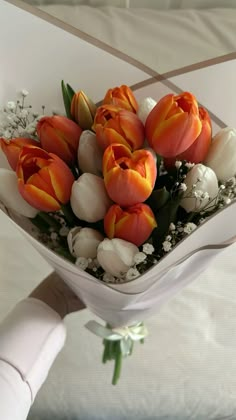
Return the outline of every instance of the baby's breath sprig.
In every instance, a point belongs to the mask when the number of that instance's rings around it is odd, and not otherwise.
[[[32,110],[32,105],[26,105],[25,100],[29,93],[24,88],[20,93],[20,98],[15,101],[8,101],[5,107],[0,110],[0,137],[2,137],[9,140],[16,137],[28,137],[37,140],[36,126],[38,121],[42,116]],[[46,107],[42,106],[42,114],[44,114],[44,108]]]
[[[191,170],[194,165],[194,163],[183,161],[176,160],[175,165],[175,181],[170,191],[171,197],[173,198],[187,190],[187,187],[185,183],[184,183],[187,173]]]

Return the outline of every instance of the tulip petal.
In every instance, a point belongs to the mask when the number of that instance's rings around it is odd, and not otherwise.
[[[36,208],[43,211],[55,211],[60,209],[60,206],[59,202],[64,204],[69,201],[72,185],[74,181],[74,178],[69,168],[58,156],[48,153],[38,147],[28,146],[22,149],[16,171],[18,178],[20,192],[27,202],[31,204]]]
[[[104,150],[110,145],[115,143],[122,144],[130,148],[132,148],[130,144],[123,136],[113,129],[108,127],[104,129],[102,126],[97,126],[96,129],[96,134],[98,143],[100,147]]]
[[[53,188],[54,189],[56,198],[62,203],[64,204],[68,202],[70,198],[71,193],[72,185],[74,181],[74,178],[71,171],[70,170],[67,165],[56,156],[52,154],[49,154],[54,157],[54,161],[48,168],[48,170]]]
[[[111,144],[115,143],[119,143],[124,144],[130,148],[135,149],[139,148],[143,144],[144,138],[144,128],[141,122],[135,114],[129,111],[120,108],[113,105],[103,105],[98,108],[94,121],[93,128],[96,132],[97,139],[100,146],[104,149]]]
[[[30,155],[31,157],[34,153],[34,152],[36,153],[38,158],[46,159],[47,161],[48,157],[48,153],[46,151],[39,147],[33,146],[29,146],[27,145],[22,148],[20,155],[20,159],[22,160],[26,155],[28,156]]]
[[[152,191],[152,186],[137,172],[133,170],[120,170],[120,168],[114,168],[104,177],[105,184],[108,194],[113,201],[124,207],[133,205],[146,200],[150,195]]]
[[[109,196],[114,201],[120,205],[126,207],[145,201],[151,193],[155,183],[157,172],[155,160],[152,154],[147,150],[139,150],[132,153],[128,148],[123,145],[115,144],[108,147],[105,151],[103,158],[103,172],[105,185]]]
[[[182,113],[174,116],[167,120],[157,127],[153,134],[152,138],[152,142],[154,150],[159,154],[164,157],[171,157],[176,156],[183,152],[191,146],[201,132],[201,123],[197,115],[192,114]]]
[[[80,136],[82,131],[80,127],[73,121],[63,116],[57,116],[45,117],[41,118],[37,125],[37,132],[41,142],[43,148],[49,152],[55,153],[57,155],[68,163],[74,162],[76,155]]]
[[[62,136],[58,135],[52,127],[42,127],[40,136],[41,140],[42,146],[47,152],[56,154],[60,157],[64,157],[62,158],[66,160],[64,161],[70,162],[71,160],[71,155],[74,153],[72,148],[71,148],[69,143],[66,142]]]
[[[74,148],[78,143],[80,135],[82,131],[80,127],[73,121],[65,117],[56,115],[54,116],[53,117],[53,121],[52,128],[60,135],[62,139],[66,139],[66,142]]]
[[[108,90],[103,101],[103,104],[111,104],[123,109],[125,109],[132,112],[137,112],[138,108],[138,104],[131,89],[127,86],[125,85],[121,85],[123,86],[113,88]]]
[[[116,221],[118,221],[122,222],[122,215],[123,213],[121,208],[117,205],[112,205],[108,211],[104,219],[104,227],[107,237],[111,239],[114,238],[115,234],[115,228],[119,222]]]
[[[170,158],[175,157],[182,153],[192,145],[201,132],[202,124],[200,120],[197,100],[190,92],[183,92],[182,94],[174,96],[175,95],[167,95],[161,99],[151,112],[147,118],[145,128],[148,141],[151,146],[159,154],[166,158]]]
[[[20,193],[25,200],[32,206],[37,209],[41,211],[49,212],[58,211],[60,208],[60,204],[55,199],[45,192],[36,187],[32,185],[24,185],[23,181],[22,180],[18,180],[18,186]]]
[[[152,147],[152,134],[155,130],[155,128],[161,124],[165,119],[169,112],[174,102],[174,94],[169,94],[165,96],[157,103],[148,116],[146,121],[145,128],[146,136],[151,147]]]
[[[154,215],[150,207],[143,203],[139,203],[135,205],[124,209],[119,206],[115,204],[111,206],[106,215],[104,219],[104,229],[108,237],[111,239],[114,237],[122,239],[132,243],[139,246],[147,240],[151,234],[152,231],[157,225]]]
[[[29,177],[26,184],[29,185],[31,184],[40,189],[44,191],[50,195],[56,200],[57,200],[57,198],[54,190],[52,185],[48,166],[43,168],[39,171],[40,172],[35,173]]]
[[[212,138],[212,130],[210,117],[208,113],[204,108],[200,107],[199,110],[199,114],[202,125],[201,131],[199,135],[192,145],[180,155],[178,157],[179,160],[185,160],[194,163],[198,163],[203,162],[206,157],[210,147]]]
[[[36,141],[32,139],[28,138],[18,137],[20,138],[14,138],[10,140],[6,140],[2,138],[0,140],[0,147],[5,154],[10,165],[13,170],[14,170],[15,172],[18,161],[20,153],[23,147],[27,145],[40,146],[39,142]]]
[[[144,132],[144,127],[141,121],[137,116],[137,115],[132,113],[121,111],[119,115],[120,123],[120,125],[124,133],[125,137],[133,150],[136,150],[141,148],[143,144],[145,135]]]

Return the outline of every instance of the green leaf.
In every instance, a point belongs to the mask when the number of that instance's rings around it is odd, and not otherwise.
[[[152,236],[153,240],[153,244],[156,249],[156,250],[160,249],[164,240],[166,235],[168,234],[169,226],[171,222],[175,223],[176,221],[177,212],[179,205],[179,200],[173,201],[174,200],[169,200],[155,215],[157,223],[157,227],[153,232]]]
[[[58,247],[54,249],[55,252],[63,257],[67,260],[68,260],[73,263],[75,263],[76,259],[76,258],[72,256],[68,250],[64,248],[65,249]]]
[[[69,93],[68,94],[68,89],[63,80],[62,79],[61,84],[62,94],[65,108],[66,114],[68,118],[72,119],[71,112],[70,113],[71,103],[71,97]]]
[[[123,358],[120,346],[120,341],[116,341],[118,342],[115,342],[115,358],[114,356],[115,362],[114,371],[112,381],[112,385],[116,385],[117,384],[120,377],[122,365],[122,360]]]
[[[67,83],[66,87],[67,85],[67,90],[68,96],[70,100],[71,102],[72,100],[72,99],[75,94],[75,92],[71,86]]]
[[[31,221],[40,231],[40,232],[49,234],[50,225],[37,214],[34,219],[33,217],[31,220]]]
[[[150,197],[148,198],[147,203],[151,208],[154,213],[154,214],[162,207],[166,204],[170,196],[170,194],[165,187],[158,189],[153,191]]]
[[[48,213],[44,212],[39,212],[37,216],[39,218],[40,218],[49,225],[49,227],[53,228],[58,233],[61,228],[62,227],[60,223],[55,219],[53,215],[52,216]]]

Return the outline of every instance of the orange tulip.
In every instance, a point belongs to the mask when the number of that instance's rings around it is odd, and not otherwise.
[[[157,225],[154,215],[151,209],[148,205],[141,203],[136,204],[136,205],[123,209],[118,205],[115,204],[111,206],[106,215],[104,219],[104,228],[105,232],[109,239],[115,238],[119,238],[125,240],[134,244],[138,246],[142,245],[149,237],[154,229]]]
[[[79,125],[83,130],[88,130],[92,127],[97,108],[90,98],[87,97],[83,91],[79,91],[73,96],[71,104],[71,114],[73,118]]]
[[[175,160],[181,160],[179,161],[185,160],[192,163],[200,163],[204,161],[208,153],[211,143],[212,135],[212,131],[211,120],[209,115],[207,111],[203,107],[199,107],[199,115],[202,125],[202,129],[199,135],[191,146],[181,154],[175,158],[165,159],[165,163],[166,167],[174,166]]]
[[[61,204],[66,204],[70,199],[72,185],[74,181],[74,178],[69,168],[59,157],[40,148],[32,146],[26,146],[21,151],[16,171],[18,178],[18,188],[23,198],[36,209],[47,212],[60,210]]]
[[[42,148],[48,152],[54,153],[67,163],[72,164],[76,159],[79,140],[82,130],[75,122],[63,116],[59,116],[55,116],[47,117],[42,117],[39,121],[37,125],[37,131],[41,144]]]
[[[179,95],[168,94],[160,100],[147,117],[145,128],[147,140],[152,148],[160,155],[166,158],[176,157],[191,146],[199,135],[202,128],[202,124],[199,115],[197,100],[190,92],[185,92]]]
[[[119,108],[113,105],[103,105],[98,108],[95,118],[93,128],[96,132],[97,139],[98,143],[104,151],[110,144],[117,143],[122,144],[128,147],[132,150],[140,149],[142,147],[144,140],[144,127],[142,123],[137,116],[137,115],[132,112]]]
[[[15,172],[16,168],[21,150],[24,146],[29,145],[40,146],[39,142],[29,138],[25,138],[21,137],[23,138],[14,138],[9,140],[2,138],[0,138],[0,147],[6,156],[9,163],[11,167]]]
[[[108,194],[112,200],[122,206],[130,206],[145,201],[150,195],[154,187],[157,174],[156,163],[154,157],[150,151],[143,149],[138,150],[132,153],[128,147],[118,144],[113,144],[105,150],[103,158],[103,173],[105,185]]]
[[[103,101],[103,104],[109,104],[117,106],[120,108],[136,113],[138,109],[138,104],[131,89],[127,86],[125,85],[121,85],[123,86],[113,88],[108,90]]]

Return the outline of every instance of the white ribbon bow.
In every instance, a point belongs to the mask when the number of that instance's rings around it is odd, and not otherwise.
[[[139,341],[144,339],[148,334],[148,330],[142,322],[133,325],[117,328],[113,328],[105,327],[95,321],[90,321],[84,326],[98,336],[106,340],[113,341],[120,341],[121,352],[123,356],[128,356],[131,352],[134,341]]]

